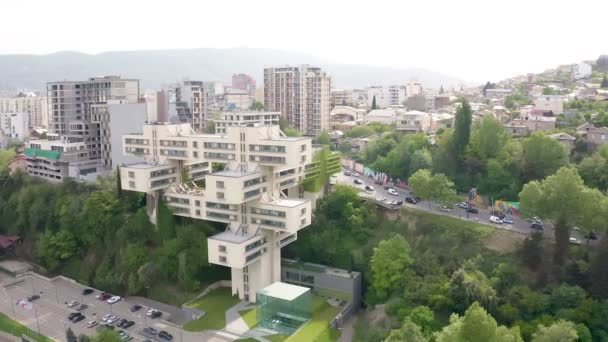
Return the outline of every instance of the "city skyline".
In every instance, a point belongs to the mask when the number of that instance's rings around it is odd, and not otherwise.
[[[80,51],[93,54],[108,51],[241,47],[266,48],[303,52],[335,63],[429,69],[458,77],[468,82],[502,79],[512,75],[540,71],[558,65],[596,58],[604,52],[595,32],[601,32],[602,14],[608,5],[587,0],[576,3],[581,8],[595,8],[581,16],[575,15],[570,6],[557,6],[549,1],[494,3],[475,1],[458,2],[433,1],[403,5],[381,0],[373,4],[312,2],[293,15],[279,16],[284,7],[278,1],[266,1],[262,4],[243,2],[200,4],[188,1],[177,1],[171,6],[156,7],[110,0],[102,7],[96,8],[96,18],[102,18],[97,25],[89,25],[90,17],[68,0],[50,3],[34,1],[39,10],[33,13],[29,26],[24,26],[19,16],[8,16],[0,25],[0,33],[5,38],[0,54],[30,53],[43,54],[60,51]],[[78,33],[51,37],[43,34],[45,27],[66,30],[77,25],[87,25],[87,33],[96,32],[103,38],[87,41]],[[217,28],[216,34],[198,37],[196,28],[201,11],[219,14],[205,16],[205,26]],[[7,12],[21,13],[33,3],[4,3]],[[320,25],[290,25],[294,18],[305,21],[312,17]],[[550,23],[568,23],[568,30],[553,28]],[[265,20],[256,13],[271,13],[273,20]],[[125,25],[105,25],[106,17]],[[172,18],[180,18],[180,26],[172,25]],[[136,36],[123,34],[126,30],[134,31]],[[44,16],[49,11],[57,14],[52,17]],[[375,8],[378,15],[368,14]],[[286,30],[273,30],[280,27],[290,28]],[[514,25],[523,20],[526,25]],[[349,27],[340,23],[349,21]]]

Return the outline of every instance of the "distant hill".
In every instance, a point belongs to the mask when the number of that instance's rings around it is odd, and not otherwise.
[[[45,55],[0,55],[0,90],[13,91],[18,89],[41,90],[48,81],[85,79],[92,76],[113,75],[141,79],[144,88],[158,88],[162,83],[178,81],[187,78],[194,80],[217,80],[229,82],[233,73],[246,73],[254,76],[259,85],[263,85],[263,68],[284,65],[309,64],[325,68],[333,79],[336,88],[354,88],[377,84],[385,85],[394,84],[402,84],[410,80],[417,80],[427,87],[447,87],[461,85],[464,81],[437,72],[414,68],[405,69],[358,65],[335,64],[307,54],[268,49],[241,48],[223,49],[205,49],[130,51],[109,52],[93,55],[76,52],[61,52]]]

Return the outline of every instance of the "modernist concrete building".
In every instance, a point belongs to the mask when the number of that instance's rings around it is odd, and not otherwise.
[[[302,65],[297,67],[284,67],[268,68],[264,70],[264,102],[269,111],[280,111],[292,124],[306,136],[316,136],[323,130],[329,130],[329,116],[331,108],[331,78],[320,68],[307,65]]]
[[[38,96],[33,93],[27,93],[25,94],[21,93],[15,97],[5,98],[0,98],[0,113],[28,113],[28,123],[29,127],[46,127],[48,123],[48,111],[47,98],[43,96]]]
[[[189,124],[158,124],[144,124],[142,133],[123,135],[123,149],[125,153],[145,157],[147,162],[120,167],[122,189],[148,193],[148,212],[152,221],[156,220],[157,203],[160,197],[175,215],[226,223],[226,230],[208,238],[209,262],[230,267],[232,275],[232,292],[241,299],[254,302],[256,291],[281,280],[281,248],[297,239],[297,232],[311,223],[312,200],[329,175],[340,171],[340,155],[330,153],[326,147],[314,154],[310,137],[286,137],[277,126],[227,126],[223,134],[196,134]],[[212,172],[212,163],[224,164],[223,171]]]
[[[237,126],[247,126],[252,127],[258,125],[279,125],[280,112],[247,111],[249,112],[222,112],[220,118],[213,121],[215,125],[215,132],[218,134],[226,134],[226,127]]]
[[[16,112],[14,113],[0,113],[0,139],[13,139],[22,141],[28,136],[29,130],[28,131],[29,123],[29,115],[24,112]]]
[[[140,97],[139,88],[139,80],[133,79],[123,79],[117,76],[106,76],[102,77],[91,78],[86,81],[67,81],[51,82],[47,83],[47,90],[49,123],[48,127],[50,132],[62,135],[68,135],[71,133],[69,129],[69,123],[78,121],[85,122],[90,122],[91,118],[91,106],[97,104],[103,104],[113,100],[125,103],[137,103]]]

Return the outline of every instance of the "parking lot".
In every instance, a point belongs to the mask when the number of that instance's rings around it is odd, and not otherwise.
[[[111,305],[104,301],[97,300],[95,296],[99,291],[84,296],[82,292],[86,287],[74,282],[60,278],[50,280],[31,274],[19,278],[15,284],[6,284],[0,290],[0,310],[9,316],[23,323],[30,328],[56,340],[65,341],[65,331],[69,326],[76,334],[95,335],[95,328],[87,328],[87,323],[93,319],[102,324],[102,317],[106,314],[112,314],[135,322],[135,325],[125,330],[131,336],[133,341],[142,341],[146,339],[138,333],[145,327],[152,327],[159,331],[164,330],[173,336],[173,341],[184,341],[182,329],[161,319],[152,319],[147,317],[146,313],[149,308],[141,303],[135,303],[122,300],[115,304]],[[73,323],[67,320],[67,316],[76,310],[68,307],[67,302],[75,301],[89,306],[82,312],[87,318],[77,323]],[[41,297],[34,301],[31,310],[20,307],[16,303],[21,299],[25,299],[33,293]],[[142,309],[134,313],[129,310],[133,304],[142,304]]]

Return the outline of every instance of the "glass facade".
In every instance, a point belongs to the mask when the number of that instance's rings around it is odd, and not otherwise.
[[[283,283],[279,283],[288,287],[293,287],[301,289],[302,293],[294,297],[278,295],[272,291],[266,291],[278,283],[276,283],[268,287],[257,292],[256,297],[256,301],[258,305],[257,314],[257,320],[260,326],[283,334],[291,335],[303,324],[311,319],[311,305],[312,295],[310,289]]]

